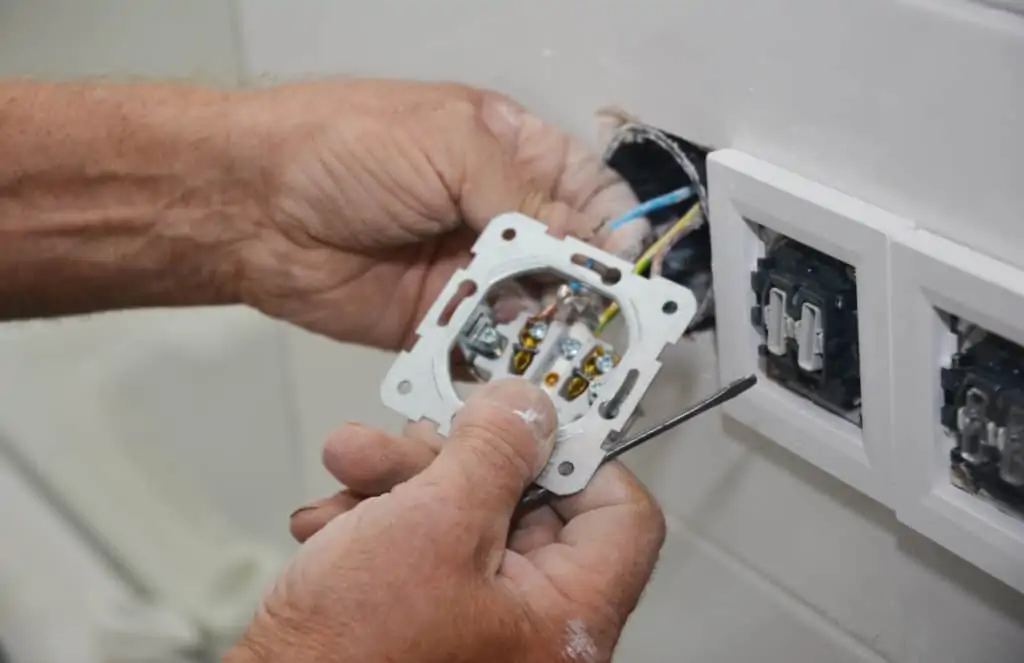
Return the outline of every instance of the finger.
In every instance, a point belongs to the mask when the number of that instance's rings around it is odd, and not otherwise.
[[[557,180],[551,173],[535,172],[517,158],[518,133],[526,111],[501,95],[483,91],[479,104],[479,123],[467,137],[460,177],[450,184],[463,216],[470,227],[479,232],[495,216],[512,211],[517,211],[542,221],[558,236],[592,227],[596,228],[601,219],[588,220],[564,201],[556,200],[553,196]]]
[[[397,485],[410,479],[427,467],[435,457],[435,452],[421,439],[396,435],[351,423],[334,432],[324,445],[322,457],[324,466],[340,483],[361,495],[374,496],[389,492]]]
[[[299,543],[303,543],[319,531],[332,520],[346,513],[356,507],[362,501],[363,497],[345,489],[330,497],[315,501],[293,512],[290,517],[290,531],[292,535]]]
[[[416,329],[435,302],[436,298],[457,270],[464,267],[470,262],[471,254],[470,250],[476,240],[478,233],[469,227],[461,227],[448,233],[438,248],[430,250],[435,251],[431,260],[431,268],[418,275],[421,288],[419,297],[414,307],[405,311],[409,314],[407,321],[408,330],[402,344],[406,350],[410,350],[417,340]],[[421,247],[421,251],[433,243],[428,242]]]
[[[551,507],[545,506],[529,513],[521,518],[509,538],[508,548],[513,551],[526,556],[536,550],[557,542],[560,533],[564,525],[563,521]]]
[[[513,379],[488,383],[474,393],[454,419],[449,437],[437,458],[418,478],[408,484],[410,493],[415,486],[430,486],[440,493],[440,498],[449,507],[445,513],[457,520],[467,544],[486,553],[504,549],[508,535],[511,516],[524,490],[543,468],[553,448],[557,417],[553,404],[544,392],[524,380]]]
[[[492,94],[484,97],[481,113],[485,123],[499,140],[506,152],[512,155],[512,165],[548,199],[575,212],[555,221],[556,233],[569,234],[596,243],[602,248],[631,262],[640,256],[652,231],[648,219],[640,218],[611,231],[606,228],[607,222],[620,216],[636,206],[638,201],[629,184],[596,153],[580,140],[535,116],[505,97]]]
[[[634,608],[651,575],[665,537],[665,523],[662,511],[640,482],[621,464],[613,462],[603,466],[581,493],[557,501],[551,506],[567,522],[559,533],[558,542],[572,548],[574,563],[587,571],[594,590],[624,617]]]
[[[520,117],[515,156],[516,162],[524,168],[530,180],[550,183],[551,197],[582,213],[587,221],[587,226],[571,228],[573,234],[592,234],[605,222],[621,215],[636,206],[637,200],[628,184],[583,142],[535,116],[524,111]]]
[[[548,227],[552,235],[560,237],[570,234],[579,234],[576,229],[596,228],[600,220],[589,220],[563,202],[552,199],[550,194],[541,183],[530,181],[511,164],[508,156],[495,149],[475,151],[467,166],[467,179],[459,195],[462,213],[468,225],[478,233],[492,219],[500,214],[515,211],[542,222]]]
[[[555,198],[569,202],[588,219],[600,219],[599,225],[587,229],[591,234],[584,239],[592,240],[598,247],[632,262],[639,257],[652,233],[650,222],[645,218],[639,218],[613,229],[608,227],[609,222],[621,216],[638,205],[639,201],[627,182],[580,142],[573,139],[567,152]],[[543,141],[544,136],[538,132],[537,142]]]
[[[441,449],[446,441],[445,437],[438,433],[437,424],[425,419],[419,421],[407,423],[403,430],[403,434],[407,437],[417,440],[423,443],[432,451],[435,456]]]
[[[648,219],[644,218],[639,218],[617,229],[611,230],[605,229],[599,234],[594,243],[600,248],[622,258],[631,263],[636,261],[641,256],[653,234],[653,230]]]
[[[377,431],[372,431],[381,435],[377,440],[385,445],[399,444],[403,454],[411,446],[421,445],[427,452],[418,451],[419,461],[407,458],[394,465],[386,463],[379,467],[380,475],[375,479],[361,482],[358,478],[349,477],[350,482],[380,491],[346,489],[328,498],[318,500],[293,512],[290,524],[292,534],[301,544],[332,520],[352,510],[366,498],[385,493],[416,474],[411,469],[427,458],[433,460],[445,439],[437,433],[436,425],[424,420],[408,424],[405,429],[405,442],[401,443],[399,438]],[[363,472],[372,474],[373,457],[368,461],[343,442],[348,437],[336,433],[325,446],[324,463],[328,470],[344,484],[350,466],[345,457],[351,453],[356,466],[363,462]],[[390,481],[380,476],[390,476],[394,479]]]

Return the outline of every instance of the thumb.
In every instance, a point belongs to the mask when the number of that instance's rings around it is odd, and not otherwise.
[[[435,461],[415,479],[437,488],[450,513],[459,519],[459,523],[472,529],[469,544],[475,546],[479,541],[504,547],[513,513],[525,489],[545,466],[552,451],[557,425],[557,414],[549,396],[526,380],[512,379],[489,383],[475,392],[455,417],[448,440]]]

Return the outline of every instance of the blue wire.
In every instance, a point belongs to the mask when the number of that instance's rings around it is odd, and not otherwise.
[[[694,194],[692,187],[687,186],[646,201],[640,204],[631,210],[608,224],[609,232],[614,231],[628,223],[658,210],[683,202]]]
[[[656,211],[684,201],[695,195],[692,187],[687,186],[645,201],[608,224],[609,233],[628,223]],[[579,282],[570,282],[569,286],[573,292],[579,292],[583,287]],[[584,266],[591,267],[593,260],[588,260]]]

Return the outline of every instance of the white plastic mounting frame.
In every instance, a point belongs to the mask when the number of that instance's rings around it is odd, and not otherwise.
[[[723,385],[755,372],[762,378],[753,389],[721,407],[726,415],[754,429],[880,502],[891,503],[885,471],[892,453],[890,445],[892,423],[889,332],[885,323],[889,315],[889,234],[911,227],[908,221],[739,151],[719,150],[708,158],[712,245],[720,376]],[[750,312],[755,302],[750,277],[766,250],[757,226],[779,233],[845,262],[857,270],[863,429],[765,377],[759,354],[760,334],[751,323]]]
[[[941,319],[940,311],[977,325],[1012,342],[1024,346],[1024,271],[923,230],[900,234],[892,244],[893,310],[900,317],[892,319],[894,367],[895,440],[900,475],[892,478],[898,490],[896,509],[898,519],[1024,593],[1024,520],[1004,512],[991,503],[954,487],[950,480],[950,450],[954,444],[943,428],[939,416],[943,400],[939,373],[956,348],[956,339]]]
[[[493,218],[474,245],[472,263],[454,274],[417,329],[419,337],[413,349],[399,354],[381,385],[382,403],[411,420],[429,419],[437,424],[442,435],[448,433],[452,418],[463,404],[454,387],[450,369],[450,353],[470,315],[493,287],[512,278],[552,270],[618,302],[628,334],[628,346],[617,365],[606,377],[604,393],[581,418],[560,425],[553,454],[535,483],[560,496],[582,491],[601,463],[604,453],[602,445],[610,434],[621,433],[661,367],[659,358],[665,346],[677,342],[696,313],[696,300],[689,289],[662,278],[649,279],[634,274],[632,264],[574,238],[555,238],[542,223],[519,213],[509,213]],[[605,418],[599,406],[618,391],[634,370],[635,382],[612,418]],[[613,284],[605,283],[597,272],[572,261],[579,254],[621,272],[621,278]],[[446,308],[466,280],[476,283],[475,293],[461,301],[445,325],[437,324]]]

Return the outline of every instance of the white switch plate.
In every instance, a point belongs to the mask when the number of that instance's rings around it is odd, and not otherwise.
[[[894,396],[896,464],[893,482],[896,492],[896,513],[902,521],[1020,591],[1024,591],[1024,520],[1007,514],[988,502],[959,490],[950,483],[949,452],[953,445],[941,426],[938,413],[943,398],[938,374],[943,360],[949,356],[955,341],[940,320],[937,310],[956,315],[1024,347],[1024,272],[923,230],[917,230],[895,236],[891,247],[892,283]]]
[[[712,246],[720,377],[724,383],[754,372],[761,378],[757,387],[724,406],[725,413],[883,503],[891,503],[885,472],[892,454],[890,442],[892,422],[889,333],[887,324],[889,307],[888,233],[912,227],[907,221],[736,150],[713,152],[708,162]],[[768,379],[762,371],[758,348],[762,341],[749,316],[755,301],[750,279],[758,258],[764,256],[764,247],[752,224],[763,226],[848,263],[857,270],[863,429]]]

